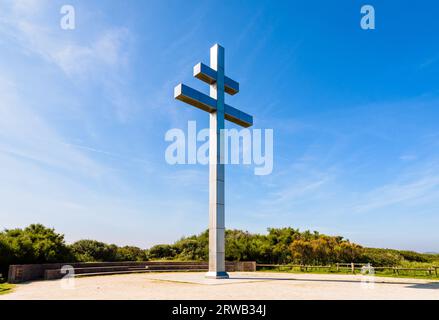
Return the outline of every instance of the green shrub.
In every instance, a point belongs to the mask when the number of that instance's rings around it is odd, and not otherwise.
[[[159,244],[161,245],[156,245],[152,247],[148,250],[148,257],[151,259],[165,259],[163,258],[171,259],[175,258],[175,257],[177,253],[174,247],[170,245],[164,244]]]
[[[117,261],[117,256],[118,248],[116,245],[112,244],[109,245],[105,243],[93,240],[80,240],[70,245],[70,249],[72,253],[75,257],[77,261],[86,262],[100,262],[107,261],[109,262],[113,261]]]
[[[263,238],[259,235],[250,233],[245,231],[237,230],[226,230],[225,239],[225,244],[226,248],[225,253],[227,260],[236,261],[248,261],[250,260],[263,262],[265,259],[266,248],[264,245]]]
[[[433,257],[427,254],[423,254],[412,251],[398,251],[399,254],[406,260],[410,262],[431,262],[433,261]]]
[[[0,232],[0,273],[6,275],[10,264],[16,264],[47,263],[62,262],[69,262],[74,260],[74,258],[66,244],[65,245],[64,235],[58,234],[53,229],[47,228],[40,224],[33,224],[24,229],[13,229]]]
[[[133,246],[126,246],[122,247],[118,247],[117,249],[116,256],[116,260],[119,261],[144,261],[148,260],[147,253],[146,251],[137,247]]]
[[[362,257],[362,262],[369,263],[374,266],[394,266],[399,265],[402,261],[402,256],[395,250],[384,249],[374,248],[366,248]]]

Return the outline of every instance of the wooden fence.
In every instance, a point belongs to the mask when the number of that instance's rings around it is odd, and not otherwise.
[[[354,274],[362,271],[364,267],[368,268],[369,265],[365,263],[338,263],[333,265],[327,265],[323,266],[319,265],[311,265],[289,264],[256,264],[256,269],[265,268],[272,268],[276,269],[280,271],[287,269],[292,270],[297,267],[301,271],[305,271],[305,272],[314,270],[325,269],[328,271],[334,271],[338,272],[347,270]],[[425,272],[429,276],[433,276],[438,277],[438,272],[439,266],[434,266],[426,268],[418,268],[396,267],[374,267],[370,264],[370,269],[377,271],[384,271],[388,270],[399,276],[402,271],[415,272]]]

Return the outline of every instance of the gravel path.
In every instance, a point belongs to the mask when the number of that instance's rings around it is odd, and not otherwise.
[[[230,280],[206,280],[203,273],[173,273],[139,274],[75,278],[74,283],[75,287],[70,289],[62,287],[67,283],[61,280],[49,281],[39,281],[18,285],[12,294],[0,295],[0,300],[7,299],[232,299],[369,299],[439,299],[439,282],[435,281],[408,279],[386,278],[377,277],[374,284],[361,283],[362,275],[295,274],[256,272],[254,273],[232,273]]]

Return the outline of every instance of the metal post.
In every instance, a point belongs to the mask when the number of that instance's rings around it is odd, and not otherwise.
[[[224,185],[225,181],[224,154],[224,70],[225,65],[224,53],[224,48],[216,44],[210,49],[210,67],[217,72],[217,81],[210,85],[210,96],[217,101],[216,112],[210,113],[210,142],[209,157],[210,161],[209,188],[209,271],[206,276],[210,278],[229,278],[225,268],[225,212]]]

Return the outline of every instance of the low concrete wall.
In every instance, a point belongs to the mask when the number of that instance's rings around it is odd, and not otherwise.
[[[254,261],[243,261],[239,262],[234,262],[235,266],[235,270],[233,271],[246,272],[255,272],[256,270],[256,262]]]
[[[163,261],[146,261],[144,262],[107,262],[85,263],[64,263],[42,264],[12,265],[9,267],[8,280],[9,283],[19,283],[36,280],[43,280],[58,279],[62,277],[60,270],[64,265],[69,265],[76,269],[78,274],[84,273],[101,272],[105,270],[112,271],[125,271],[133,268],[138,269],[147,267],[151,270],[157,269],[164,270],[180,270],[184,269],[207,270],[208,266],[207,262],[185,262]],[[228,262],[226,264],[226,271],[230,272],[241,271],[247,271],[251,272],[256,271],[256,262]]]

